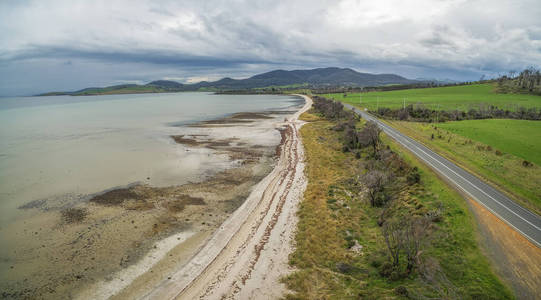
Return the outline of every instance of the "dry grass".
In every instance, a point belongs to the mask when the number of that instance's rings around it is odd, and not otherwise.
[[[358,286],[364,285],[362,277],[338,272],[336,264],[340,262],[351,264],[360,257],[350,254],[346,247],[345,234],[344,228],[349,226],[359,228],[358,222],[329,208],[329,204],[348,203],[351,199],[340,186],[342,181],[354,170],[349,157],[340,151],[341,144],[335,133],[328,129],[334,125],[326,121],[319,121],[302,127],[301,132],[306,152],[306,172],[309,182],[299,212],[298,232],[296,237],[297,249],[290,257],[290,263],[297,267],[299,271],[290,276],[286,281],[289,287],[298,293],[291,298],[299,297],[305,299],[324,299],[329,297],[344,298],[354,297]],[[305,114],[300,117],[305,120],[320,120],[316,115]]]
[[[304,113],[300,115],[299,120],[306,121],[306,122],[310,122],[322,120],[318,115],[309,112],[313,112],[313,110],[311,110],[309,111]]]

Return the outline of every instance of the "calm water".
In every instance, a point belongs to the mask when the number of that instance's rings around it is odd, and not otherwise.
[[[183,183],[194,178],[214,163],[223,165],[223,160],[211,161],[206,153],[189,153],[170,139],[168,135],[180,133],[178,125],[214,118],[241,111],[260,111],[286,108],[298,102],[296,97],[264,95],[217,95],[206,93],[177,93],[169,94],[120,95],[73,97],[68,96],[0,98],[0,226],[17,218],[17,207],[30,201],[40,199],[84,195],[135,182],[145,182],[159,186]],[[205,159],[200,159],[199,155],[204,155]]]

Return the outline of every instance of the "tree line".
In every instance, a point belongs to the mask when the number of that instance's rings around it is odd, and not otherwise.
[[[520,72],[513,71],[509,71],[508,74],[503,75],[499,76],[496,80],[498,84],[499,91],[504,92],[510,92],[529,93],[541,95],[541,71],[533,67],[530,67]]]
[[[371,112],[381,117],[389,119],[414,121],[423,122],[438,122],[483,119],[513,119],[536,120],[541,120],[541,109],[536,107],[527,108],[520,106],[514,110],[504,109],[492,105],[484,104],[480,104],[477,109],[472,108],[466,111],[458,110],[438,110],[430,109],[422,104],[409,105],[404,108],[393,109],[386,107],[381,107],[376,110]]]

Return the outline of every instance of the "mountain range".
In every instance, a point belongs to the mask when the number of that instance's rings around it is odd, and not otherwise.
[[[127,84],[98,88],[86,88],[81,90],[70,92],[51,92],[40,95],[88,95],[111,94],[146,93],[163,92],[198,91],[204,90],[219,91],[244,90],[277,87],[308,87],[312,88],[331,87],[355,87],[378,86],[397,84],[412,84],[419,83],[422,81],[408,79],[398,75],[392,74],[379,74],[361,73],[349,68],[343,68],[330,67],[305,70],[276,70],[260,74],[244,79],[239,79],[225,78],[212,82],[204,81],[192,84],[183,84],[175,81],[163,80],[153,81],[145,85]]]

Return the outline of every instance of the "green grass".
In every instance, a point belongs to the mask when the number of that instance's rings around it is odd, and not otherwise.
[[[521,164],[525,158],[533,162],[539,159],[539,152],[534,150],[541,145],[539,129],[541,129],[541,122],[537,121],[511,120],[473,120],[436,124],[396,121],[387,121],[393,126],[409,136],[419,141],[435,151],[482,178],[498,186],[518,202],[541,215],[541,166],[535,163],[529,167],[525,167]],[[458,134],[453,132],[445,127],[455,128]],[[524,153],[525,157],[518,157],[516,153]]]
[[[489,83],[485,84],[480,84],[460,86],[414,89],[381,92],[355,93],[347,94],[346,98],[343,93],[335,94],[328,94],[324,96],[359,106],[359,102],[361,99],[361,106],[372,110],[376,110],[379,102],[379,107],[399,108],[403,106],[404,98],[407,105],[420,103],[429,108],[440,110],[459,110],[466,111],[472,108],[478,108],[479,105],[488,104],[513,111],[518,107],[522,106],[527,108],[534,107],[541,107],[541,96],[521,94],[506,94],[496,93],[494,85]]]
[[[524,159],[535,163],[541,166],[541,122],[537,121],[521,120],[493,119],[485,120],[472,120],[442,123],[436,126],[445,129],[454,133],[491,146]]]
[[[434,284],[429,284],[414,274],[399,280],[393,281],[379,275],[379,267],[387,258],[386,248],[378,221],[383,208],[374,208],[360,198],[358,192],[351,184],[351,180],[364,166],[363,159],[355,159],[353,154],[341,152],[340,133],[330,129],[336,124],[306,113],[301,118],[311,122],[300,128],[305,149],[306,173],[308,185],[298,211],[299,220],[296,237],[296,249],[290,256],[290,263],[297,270],[284,280],[290,290],[294,292],[288,299],[404,299],[393,290],[400,286],[406,287],[412,298],[438,298],[483,299],[513,299],[512,294],[494,274],[488,262],[477,245],[475,222],[463,198],[455,191],[439,180],[435,174],[387,138],[383,141],[409,163],[420,168],[421,185],[411,189],[403,201],[405,206],[421,207],[425,210],[443,206],[444,216],[442,221],[438,223],[433,241],[426,251],[426,255],[433,257],[437,260],[448,281],[435,280],[440,284],[454,291],[454,294],[443,295],[437,292]],[[356,240],[363,246],[361,256],[348,251],[348,244]],[[345,263],[351,266],[351,270],[345,274],[336,269],[338,263]]]

